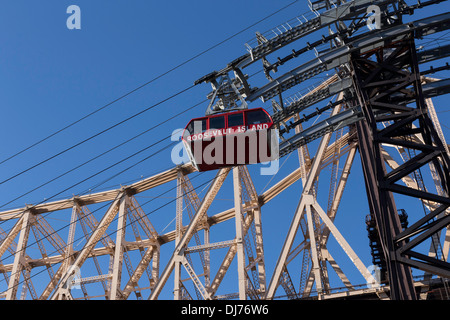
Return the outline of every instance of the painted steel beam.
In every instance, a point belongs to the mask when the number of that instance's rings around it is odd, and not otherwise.
[[[120,201],[119,207],[118,218],[114,256],[112,274],[111,288],[110,293],[110,300],[115,300],[119,298],[119,294],[121,281],[122,271],[122,264],[124,257],[124,251],[125,231],[127,215],[127,208],[128,196],[124,195]]]
[[[113,201],[117,197],[121,190],[121,188],[117,189],[79,196],[74,198],[39,204],[23,208],[14,209],[0,212],[0,221],[13,219],[17,219],[19,217],[28,209],[32,209],[34,214],[38,214],[57,211],[67,209],[71,209],[73,206],[73,201],[77,201],[81,205],[88,205],[102,202]],[[143,192],[151,189],[176,179],[178,170],[184,170],[187,174],[195,171],[191,164],[186,164],[179,168],[175,167],[161,173],[142,180],[128,186],[131,195],[132,194]]]
[[[21,218],[22,223],[20,225],[20,233],[17,247],[16,252],[14,256],[14,261],[10,279],[8,286],[8,289],[6,293],[6,300],[15,300],[17,294],[19,283],[20,276],[24,267],[23,263],[24,263],[25,250],[26,250],[30,230],[32,215],[31,211],[27,211],[22,220]]]

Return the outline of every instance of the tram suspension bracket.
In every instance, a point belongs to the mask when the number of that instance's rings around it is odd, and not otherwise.
[[[235,78],[232,80],[228,74],[223,75],[218,78],[212,78],[208,80],[211,84],[213,90],[207,97],[210,101],[206,111],[205,115],[209,115],[217,113],[238,110],[247,109],[248,107],[245,97],[249,94],[250,88],[247,82],[247,76],[243,74],[241,70],[235,70]]]

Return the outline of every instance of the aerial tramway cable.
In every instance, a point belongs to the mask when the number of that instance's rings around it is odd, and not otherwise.
[[[172,68],[130,91],[110,102],[104,105],[90,113],[71,123],[25,148],[18,152],[1,161],[0,165],[12,159],[30,149],[38,145],[88,118],[92,116],[100,111],[125,98],[163,77],[214,49],[253,27],[280,12],[286,9],[300,0],[295,0],[252,24],[242,29],[216,44],[206,49]],[[110,127],[58,153],[4,180],[0,182],[0,185],[18,176],[35,168],[52,159],[108,131],[113,128]],[[153,108],[151,107],[113,126],[114,127],[139,115]],[[181,93],[190,89],[195,86],[191,86],[174,95]],[[167,100],[164,100],[156,105],[158,105]]]

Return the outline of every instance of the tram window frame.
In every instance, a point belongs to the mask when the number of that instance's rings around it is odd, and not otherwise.
[[[226,120],[224,115],[220,115],[222,116],[217,116],[209,118],[209,129],[222,129],[226,128]],[[212,126],[211,124],[212,120],[215,121],[218,119],[222,119],[223,121],[223,125],[222,127],[218,126]]]
[[[198,134],[206,131],[207,129],[207,119],[205,118],[201,118],[199,119],[195,119],[190,122],[186,128],[190,135]],[[201,122],[201,130],[197,132],[197,131],[193,130],[196,129],[195,124],[197,122]]]
[[[249,125],[254,125],[266,123],[270,123],[271,121],[269,116],[262,110],[250,110],[246,112],[246,124]],[[261,115],[261,113],[264,117],[264,121],[263,122],[262,118],[258,119],[255,123],[255,120],[250,118],[252,117],[251,116],[255,114],[257,114]]]
[[[227,117],[227,121],[228,125],[227,127],[234,127],[243,126],[244,124],[244,115],[241,111],[240,113],[229,114]],[[240,116],[239,121],[240,119],[240,123],[236,124],[230,124],[230,118],[233,118],[238,119],[237,116]],[[235,121],[234,119],[233,121]]]
[[[185,131],[183,136],[186,137],[193,135],[193,131],[194,121],[190,121],[187,126],[186,125]]]

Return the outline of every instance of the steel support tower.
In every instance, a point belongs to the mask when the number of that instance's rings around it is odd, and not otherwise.
[[[381,246],[386,263],[392,299],[416,299],[411,272],[407,266],[414,266],[440,275],[446,278],[450,276],[448,265],[429,258],[412,250],[415,246],[441,229],[443,225],[448,225],[449,219],[441,214],[450,206],[449,191],[449,156],[429,117],[423,94],[413,35],[407,33],[404,38],[362,54],[356,52],[352,57],[352,70],[359,104],[362,106],[365,119],[356,124],[364,176],[371,214],[375,219]],[[403,231],[397,211],[393,193],[397,193],[432,201],[432,211],[418,223]],[[440,182],[441,194],[434,194],[425,189],[407,188],[396,183],[409,174],[420,174],[419,169],[426,165],[431,165]],[[406,148],[413,149],[410,159],[394,170],[387,172],[381,148],[383,143]],[[411,236],[420,232],[421,236],[407,242]],[[411,99],[415,101],[415,107],[406,106]],[[375,117],[376,112],[383,112],[383,116]],[[379,123],[389,123],[380,127]],[[414,141],[413,135],[420,139]]]

